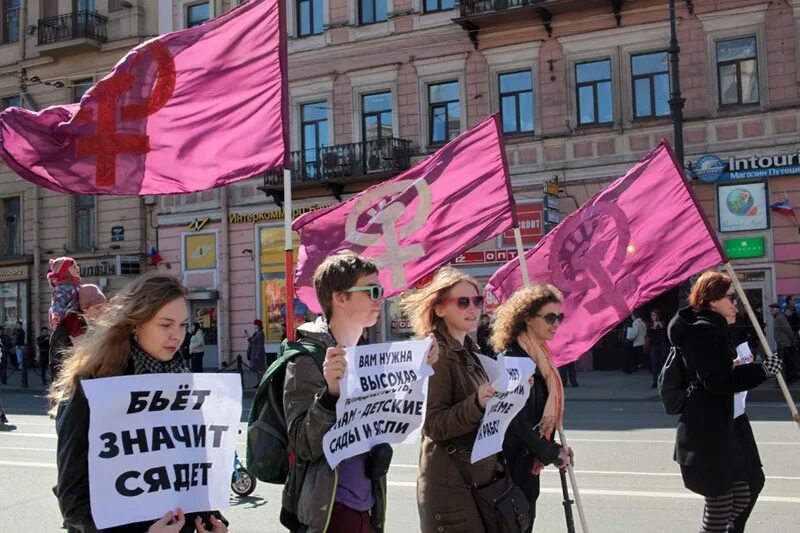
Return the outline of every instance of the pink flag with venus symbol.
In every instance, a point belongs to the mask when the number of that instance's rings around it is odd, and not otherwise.
[[[286,39],[281,14],[284,2],[277,0],[252,0],[201,26],[160,36],[134,48],[76,104],[50,107],[38,112],[12,107],[0,113],[1,156],[13,171],[33,183],[61,193],[136,195],[183,193],[214,188],[284,166],[287,159],[288,133],[286,79]]]
[[[566,317],[549,345],[558,366],[577,360],[604,335],[635,309],[694,275],[724,262],[724,253],[688,184],[677,166],[672,152],[665,140],[630,170],[564,220],[532,249],[524,255],[531,283],[551,283],[564,292],[565,300],[561,308]],[[524,285],[519,262],[515,260],[506,264],[491,277],[487,288],[502,302]]]
[[[380,281],[388,297],[402,292],[433,271],[467,250],[516,225],[516,216],[498,115],[493,115],[447,144],[426,160],[395,178],[367,189],[344,203],[319,211],[308,213],[295,220],[292,227],[300,233],[301,245],[299,250],[296,283],[298,297],[315,312],[320,313],[312,282],[314,272],[326,257],[339,251],[348,249],[375,260],[380,268]]]

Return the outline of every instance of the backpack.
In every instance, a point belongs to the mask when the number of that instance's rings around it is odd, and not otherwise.
[[[672,346],[664,366],[661,371],[658,378],[658,388],[660,399],[666,414],[671,415],[678,415],[682,413],[687,399],[696,387],[696,384],[688,379],[686,365],[682,355],[677,347]]]
[[[299,342],[284,341],[281,345],[277,360],[272,363],[263,375],[252,404],[248,421],[246,445],[246,469],[259,480],[269,483],[282,484],[286,481],[290,467],[293,462],[293,455],[289,447],[287,426],[283,406],[283,396],[286,365],[295,357],[308,356],[314,358],[321,371],[325,356],[324,346],[305,339]]]

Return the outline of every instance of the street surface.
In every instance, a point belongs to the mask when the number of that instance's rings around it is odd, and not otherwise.
[[[683,488],[677,466],[671,461],[675,418],[663,415],[657,402],[609,402],[567,401],[565,425],[568,439],[576,454],[576,473],[591,532],[601,533],[624,532],[697,532],[700,522],[703,501]],[[56,437],[53,422],[45,413],[45,403],[42,398],[21,394],[5,394],[2,399],[11,424],[0,428],[0,515],[3,519],[2,531],[31,533],[63,531],[56,501],[51,491],[56,479],[55,460]],[[800,532],[800,434],[795,424],[789,421],[785,403],[747,405],[767,475],[766,487],[748,525],[748,533]],[[389,517],[387,531],[391,533],[411,533],[419,530],[415,494],[415,483],[418,448],[414,446],[397,446],[389,480]],[[232,523],[231,531],[259,533],[282,532],[278,519],[281,487],[260,483],[252,497],[244,499],[231,498],[231,509],[225,513]],[[535,531],[542,533],[566,532],[559,477],[555,470],[548,469],[543,476]],[[239,454],[244,455],[244,437],[240,436]]]

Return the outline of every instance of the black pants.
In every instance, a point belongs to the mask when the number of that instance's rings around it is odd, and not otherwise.
[[[566,385],[570,385],[574,387],[578,387],[576,371],[575,362],[572,362],[568,364],[559,367],[559,372],[562,382]]]
[[[39,361],[38,360],[42,384],[47,384],[47,372],[49,368],[49,349],[47,350],[40,350]],[[52,373],[51,378],[52,380]]]
[[[643,346],[635,346],[637,347],[630,346],[628,350],[628,355],[626,363],[623,369],[626,373],[631,373],[636,371],[638,367],[644,356]]]
[[[536,503],[540,493],[540,479],[538,475],[531,474],[531,467],[524,468],[519,465],[514,467],[509,467],[509,471],[514,482],[521,490],[526,497],[530,506],[531,525],[525,532],[530,533],[533,531],[533,526],[536,515]],[[530,462],[522,461],[525,467]],[[530,463],[532,468],[532,461]]]
[[[784,348],[780,348],[778,352],[783,362],[783,370],[785,379],[788,383],[792,383],[798,379],[798,371],[796,359],[795,360],[796,353],[795,347],[788,347]]]
[[[201,352],[197,353],[191,353],[191,371],[194,373],[199,373],[203,372],[203,359],[204,353]]]
[[[668,354],[668,347],[665,345],[655,345],[650,347],[650,358],[652,375],[654,384],[656,383],[666,361]]]

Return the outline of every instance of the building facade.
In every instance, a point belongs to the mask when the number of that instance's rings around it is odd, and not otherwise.
[[[46,279],[49,259],[67,255],[76,258],[84,282],[98,284],[108,295],[121,287],[147,267],[147,242],[155,239],[154,198],[73,196],[53,192],[30,184],[0,163],[0,197],[3,225],[0,241],[0,324],[9,327],[21,320],[28,331],[31,347],[40,327],[46,325],[51,291]],[[37,111],[49,106],[77,102],[94,83],[110,72],[111,68],[133,47],[158,33],[156,0],[125,2],[117,0],[24,0],[3,3],[0,34],[0,96],[3,107],[18,106]]]
[[[427,0],[291,0],[287,1],[293,193],[297,213],[335,204],[373,183],[395,176],[491,113],[501,112],[507,153],[526,246],[534,246],[549,223],[556,223],[625,171],[664,138],[672,140],[668,65],[669,23],[666,1],[636,0],[626,2],[554,0],[543,1]],[[680,79],[684,99],[686,170],[704,211],[726,247],[755,307],[762,308],[782,295],[800,293],[800,237],[797,220],[771,211],[768,204],[784,200],[800,206],[800,0],[677,1]],[[257,317],[265,322],[271,350],[283,334],[281,176],[260,176],[219,190],[160,199],[158,222],[159,247],[167,262],[193,288],[193,315],[215,329],[219,361],[246,352],[246,331]],[[501,235],[454,260],[454,264],[484,281],[516,253],[509,235]],[[187,27],[207,13],[210,18],[234,6],[228,3],[173,0],[169,17],[173,28]],[[409,331],[396,303],[390,300],[375,338],[400,338]],[[677,290],[651,304],[674,311],[681,301]],[[543,206],[543,187],[547,182],[557,200]]]

